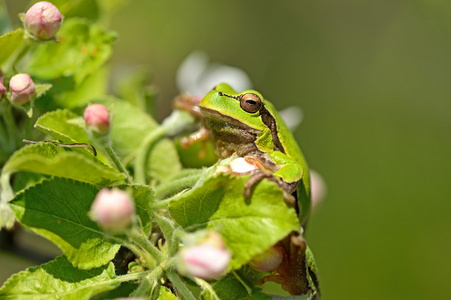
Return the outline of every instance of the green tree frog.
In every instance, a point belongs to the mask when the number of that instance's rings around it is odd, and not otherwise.
[[[310,193],[310,178],[308,168],[302,153],[293,136],[281,118],[271,102],[263,98],[261,94],[254,90],[248,90],[238,93],[227,84],[223,83],[218,85],[207,94],[202,100],[187,96],[181,96],[175,100],[175,107],[189,111],[200,118],[204,125],[199,131],[181,141],[185,145],[189,145],[200,140],[205,140],[211,135],[216,154],[221,158],[228,158],[234,153],[245,158],[248,162],[256,165],[259,169],[249,172],[252,174],[245,186],[244,192],[245,198],[250,196],[252,186],[264,178],[275,181],[284,192],[284,197],[286,201],[294,204],[298,212],[301,224],[305,223],[311,206]]]
[[[301,226],[305,225],[311,207],[310,192],[310,179],[308,167],[302,153],[295,140],[273,105],[258,92],[254,90],[248,90],[238,93],[227,84],[223,83],[218,85],[213,89],[202,99],[193,96],[183,95],[176,98],[174,107],[188,111],[199,118],[203,124],[200,130],[181,140],[182,146],[188,146],[198,141],[207,140],[210,136],[217,154],[221,158],[227,158],[235,154],[240,158],[239,165],[245,159],[243,170],[248,170],[246,174],[251,174],[244,187],[244,196],[249,197],[254,184],[265,178],[276,182],[283,191],[285,200],[294,205],[297,210]],[[293,232],[277,244],[283,249],[284,254],[282,262],[275,272],[263,278],[261,282],[270,281],[277,282],[286,290],[295,295],[314,295],[313,299],[319,299],[318,283],[316,273],[316,265],[303,238],[302,231]]]

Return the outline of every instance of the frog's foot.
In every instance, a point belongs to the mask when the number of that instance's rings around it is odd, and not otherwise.
[[[252,189],[254,185],[265,178],[276,183],[283,191],[283,195],[286,202],[292,205],[295,205],[296,198],[288,191],[292,189],[291,185],[280,180],[270,172],[266,172],[261,170],[257,170],[247,181],[244,186],[243,196],[246,198],[250,197],[252,193]]]
[[[306,256],[307,245],[302,235],[298,232],[293,232],[290,234],[277,244],[282,250],[284,256],[281,264],[271,275],[263,277],[258,283],[261,284],[270,281],[280,284],[283,289],[287,291],[292,295],[307,295],[309,292],[314,297],[310,299],[319,299],[319,293],[317,287],[314,287],[309,279],[311,277]]]
[[[211,133],[210,130],[202,126],[199,130],[185,137],[181,138],[180,143],[180,144],[183,148],[187,148],[193,144],[201,141],[204,142],[208,141],[209,138]]]

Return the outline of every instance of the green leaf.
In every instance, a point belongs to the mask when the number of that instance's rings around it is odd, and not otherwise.
[[[36,94],[36,98],[38,98],[42,96],[51,88],[52,88],[52,84],[36,84],[35,86]]]
[[[263,293],[260,288],[254,288],[250,294],[242,282],[232,275],[228,275],[220,280],[213,284],[213,289],[219,299],[226,299],[249,300],[268,300],[272,299],[272,297]],[[202,300],[216,300],[216,299],[209,290],[204,290],[201,295]]]
[[[66,257],[62,256],[55,259],[55,260],[37,267],[33,267],[14,275],[8,279],[0,290],[0,299],[59,299],[76,300],[89,299],[96,294],[116,288],[119,284],[116,279],[114,268],[112,263],[102,267],[89,270],[81,270],[73,267]]]
[[[59,43],[46,43],[38,45],[29,62],[25,67],[31,75],[45,79],[52,79],[60,77],[74,76],[76,84],[80,84],[85,77],[99,69],[110,57],[112,53],[112,47],[116,37],[115,33],[107,31],[97,24],[91,24],[83,19],[72,18],[65,21],[62,26],[58,34]]]
[[[228,276],[223,278],[217,282],[213,285],[213,289],[218,297],[221,299],[241,299],[247,297],[249,295],[246,289],[243,285],[239,280],[232,276]],[[201,295],[202,300],[216,300],[216,299],[209,290],[204,290]]]
[[[158,298],[156,299],[161,300],[177,300],[178,298],[167,288],[163,286],[160,286],[159,291]],[[232,299],[231,297],[230,299]]]
[[[250,199],[244,199],[243,194],[244,185],[249,176],[238,177],[224,174],[214,175],[214,167],[208,170],[205,175],[193,188],[170,203],[169,212],[176,222],[189,231],[205,228],[214,229],[221,233],[228,248],[233,252],[231,267],[236,270],[248,262],[252,257],[266,250],[293,231],[299,230],[299,223],[294,209],[288,206],[283,197],[283,193],[274,182],[263,180],[257,184]]]
[[[152,131],[158,128],[158,124],[147,114],[137,107],[133,106],[126,102],[111,97],[109,98],[100,99],[94,102],[99,103],[111,108],[111,112],[113,119],[112,129],[110,134],[115,149],[120,157],[124,160],[131,160],[136,154],[136,149],[138,149],[146,136]],[[181,167],[176,150],[172,142],[167,139],[162,139],[156,143],[149,152],[147,160],[148,164],[147,168],[149,176],[159,181],[164,181],[176,173],[180,171]]]
[[[43,115],[36,121],[35,126],[36,128],[50,136],[65,143],[88,143],[89,141],[88,137],[84,130],[80,127],[74,124],[69,123],[68,120],[70,120],[79,117],[78,115],[68,110],[59,110],[61,109],[49,112]]]
[[[53,178],[36,185],[17,194],[10,204],[19,222],[24,226],[55,243],[65,254],[73,265],[79,268],[86,269],[102,266],[112,259],[120,248],[120,244],[111,240],[105,240],[103,232],[95,222],[91,221],[87,214],[99,189],[94,186],[88,184],[61,178]]]
[[[66,109],[62,110],[58,109],[47,113],[43,115],[36,121],[35,126],[36,128],[57,140],[67,144],[76,143],[83,143],[92,144],[84,129],[80,126],[70,121],[79,117],[81,121],[84,122],[78,115]],[[97,157],[102,163],[109,165],[109,160],[102,152],[98,152]],[[84,148],[77,148],[75,151],[85,154],[89,157],[92,157],[92,151]]]
[[[63,148],[50,143],[38,143],[40,144],[28,145],[15,152],[10,158],[4,166],[3,173],[12,173],[21,171],[25,171],[61,177],[68,178],[101,186],[105,186],[122,181],[126,176],[113,168],[107,166],[100,162],[97,158],[92,155],[88,156],[72,151],[68,151]]]
[[[1,36],[0,37],[0,66],[2,66],[8,59],[22,44],[24,40],[23,38],[24,34],[24,30],[20,28],[12,32],[7,33]]]

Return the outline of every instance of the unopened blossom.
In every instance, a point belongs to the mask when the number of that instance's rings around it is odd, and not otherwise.
[[[208,280],[217,278],[224,274],[227,268],[231,258],[231,253],[226,249],[225,244],[220,235],[214,232],[206,234],[204,240],[199,244],[192,246],[188,246],[179,252],[178,257],[178,262],[177,266],[178,270],[181,274],[200,278]]]
[[[84,112],[84,119],[87,127],[96,131],[100,133],[105,133],[109,130],[110,122],[110,115],[107,107],[103,105],[99,104],[92,104],[87,107]]]
[[[282,250],[279,246],[275,245],[266,251],[261,254],[256,256],[251,260],[250,265],[255,270],[262,272],[266,272],[273,271],[277,269],[281,263],[283,259],[283,254]]]
[[[117,189],[110,190],[105,188],[98,193],[91,207],[90,214],[91,218],[99,224],[105,230],[113,232],[125,232],[130,226],[132,224],[135,213],[134,203],[127,192]]]
[[[217,278],[221,276],[227,268],[231,257],[230,252],[225,249],[221,249],[211,245],[205,244],[192,247],[183,250],[181,254],[182,262],[179,267],[179,271],[184,274],[208,280]]]
[[[56,6],[51,3],[47,1],[41,1],[33,5],[27,12],[25,16],[24,23],[25,29],[34,36],[40,39],[44,40],[48,40],[54,37],[60,28],[62,18],[61,14]]]
[[[35,93],[35,86],[33,81],[28,74],[20,73],[22,74],[17,74],[12,77],[9,83],[10,88],[12,96],[12,100],[15,104],[22,105],[30,101],[34,97]]]

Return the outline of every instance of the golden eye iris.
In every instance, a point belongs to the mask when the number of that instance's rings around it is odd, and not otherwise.
[[[259,96],[253,93],[247,93],[240,96],[240,105],[243,110],[249,113],[254,113],[260,110],[261,106],[262,106],[262,102]]]

